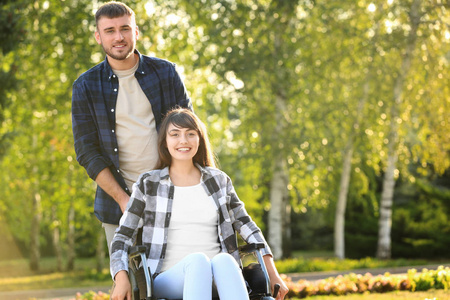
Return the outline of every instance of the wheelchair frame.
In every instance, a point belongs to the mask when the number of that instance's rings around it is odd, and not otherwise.
[[[163,300],[165,299],[157,299],[153,294],[153,279],[150,273],[145,254],[146,250],[145,246],[140,245],[130,247],[129,251],[129,277],[132,288],[132,300]],[[264,243],[257,243],[253,244],[249,244],[239,247],[239,253],[247,255],[255,252],[258,263],[261,267],[262,272],[265,280],[264,289],[263,293],[249,294],[250,300],[275,300],[277,294],[280,287],[277,283],[274,289],[274,295],[272,296],[269,276],[263,258],[261,251],[264,247]]]

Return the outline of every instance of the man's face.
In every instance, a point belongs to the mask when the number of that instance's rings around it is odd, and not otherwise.
[[[134,53],[136,42],[139,36],[139,31],[134,19],[127,15],[125,15],[120,17],[111,19],[106,17],[101,17],[98,21],[97,30],[95,34],[96,41],[102,46],[106,54],[113,59],[118,60],[125,60],[130,57]]]

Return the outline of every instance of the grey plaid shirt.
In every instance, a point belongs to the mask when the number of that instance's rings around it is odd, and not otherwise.
[[[128,271],[128,248],[135,243],[138,229],[143,227],[142,243],[147,247],[147,262],[154,277],[160,272],[167,245],[167,238],[173,202],[174,186],[169,178],[169,167],[160,170],[155,170],[142,174],[133,187],[133,192],[125,212],[120,221],[120,225],[112,241],[110,262],[111,274],[114,278],[116,273],[122,270]],[[238,198],[231,181],[227,174],[215,168],[207,167],[203,168],[197,165],[202,174],[201,184],[207,193],[214,200],[219,218],[218,235],[222,251],[231,254],[241,266],[236,237],[236,230],[247,243],[263,242],[267,245],[262,249],[263,255],[272,253],[264,238],[261,231],[245,210],[243,202]]]

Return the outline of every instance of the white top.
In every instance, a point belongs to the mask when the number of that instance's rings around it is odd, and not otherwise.
[[[192,253],[199,252],[205,253],[208,257],[212,258],[216,255],[221,252],[220,244],[218,238],[218,214],[216,206],[212,197],[208,196],[201,184],[187,187],[175,187],[172,211],[168,232],[167,248],[161,271],[168,270],[187,255]]]
[[[115,132],[117,137],[118,143],[119,158],[120,170],[130,191],[132,190],[132,186],[137,180],[140,174],[153,169],[156,165],[158,157],[157,142],[157,134],[155,121],[151,105],[134,75],[138,67],[138,61],[133,68],[128,70],[112,70],[119,77],[119,85],[118,96],[116,106],[116,123]]]

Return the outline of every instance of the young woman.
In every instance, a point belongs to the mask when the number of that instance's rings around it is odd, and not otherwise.
[[[262,242],[267,246],[263,250],[263,258],[269,273],[272,287],[277,283],[281,285],[277,300],[284,299],[288,289],[276,270],[270,249],[260,230],[247,213],[242,202],[237,196],[230,179],[225,173],[215,168],[214,158],[204,124],[189,110],[181,108],[168,112],[161,125],[158,140],[159,161],[157,169],[143,174],[133,186],[133,192],[111,245],[111,273],[115,281],[115,287],[111,297],[114,300],[131,299],[131,288],[127,274],[128,266],[127,250],[135,241],[138,228],[143,227],[142,243],[147,246],[147,261],[154,277],[154,291],[157,298],[193,300],[210,300],[212,294],[217,293],[221,300],[240,300],[249,299],[247,290],[240,267],[241,263],[236,240],[236,231],[247,243]]]

